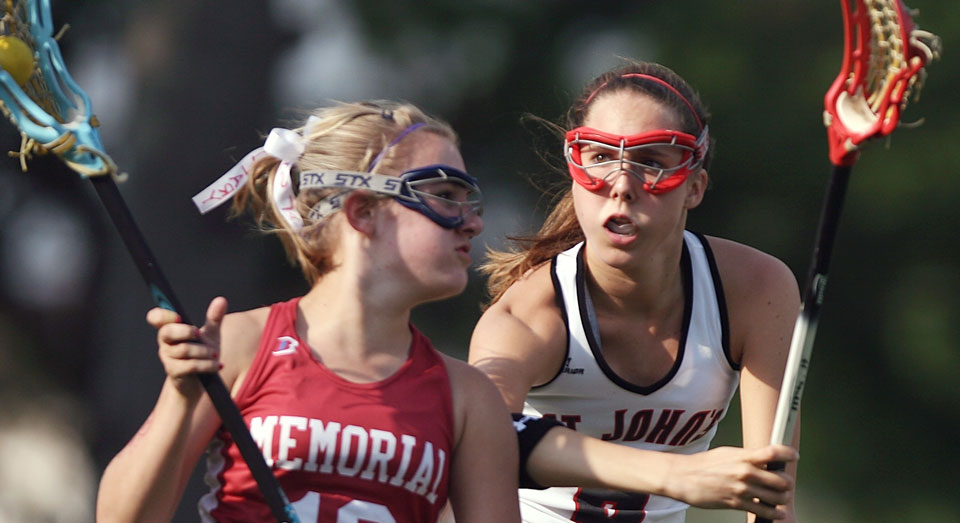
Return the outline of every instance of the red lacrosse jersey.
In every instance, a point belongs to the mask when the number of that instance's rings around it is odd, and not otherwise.
[[[235,401],[271,469],[304,523],[323,522],[346,523],[435,522],[446,502],[454,435],[452,395],[445,363],[427,338],[411,325],[413,338],[408,359],[396,373],[381,382],[360,384],[344,380],[319,363],[294,329],[299,298],[273,305],[254,360]],[[251,474],[228,433],[221,427],[208,449],[206,480],[211,489],[198,503],[202,521],[268,521],[273,519]]]

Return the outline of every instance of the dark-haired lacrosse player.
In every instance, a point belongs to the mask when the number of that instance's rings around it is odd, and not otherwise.
[[[637,62],[610,71],[590,81],[569,111],[565,122],[564,153],[571,182],[539,232],[510,251],[494,253],[485,267],[493,300],[476,326],[470,349],[470,361],[493,378],[511,411],[556,419],[581,434],[662,455],[662,460],[690,456],[707,460],[713,451],[706,452],[738,386],[741,394],[743,447],[761,452],[795,452],[783,446],[767,447],[799,299],[796,279],[784,263],[749,246],[685,230],[687,213],[700,204],[707,186],[711,144],[708,112],[688,83],[663,65]],[[688,503],[699,503],[667,489],[647,489],[649,495],[591,488],[599,486],[623,489],[616,481],[586,481],[538,473],[534,465],[532,478],[543,485],[569,485],[545,490],[521,489],[521,516],[528,522],[585,521],[682,522]],[[792,521],[793,462],[786,473],[767,472],[758,454],[737,474],[701,472],[686,478],[694,492],[696,481],[714,480],[713,489],[726,483],[738,508]],[[597,475],[634,477],[658,471],[650,457],[650,467],[620,466],[601,471],[599,462],[587,463]],[[760,501],[781,505],[775,512],[760,505]]]
[[[141,429],[108,466],[100,483],[97,521],[170,521],[190,474],[206,448],[208,493],[197,503],[202,521],[269,521],[272,517],[247,467],[193,373],[219,372],[275,475],[303,522],[434,522],[449,499],[459,520],[479,523],[518,521],[516,437],[507,410],[489,379],[466,363],[440,354],[409,321],[413,306],[459,294],[467,283],[471,239],[482,231],[480,191],[475,180],[466,173],[452,128],[408,104],[379,102],[343,104],[319,109],[301,130],[274,129],[264,144],[194,200],[203,211],[232,196],[235,211],[251,210],[256,221],[280,236],[290,256],[298,262],[311,287],[304,296],[258,309],[228,314],[224,297],[212,300],[202,329],[179,323],[175,313],[157,307],[146,318],[158,331],[159,355],[167,375],[155,407]]]

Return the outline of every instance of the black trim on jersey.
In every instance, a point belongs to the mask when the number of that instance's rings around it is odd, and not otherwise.
[[[692,232],[700,241],[704,249],[710,270],[714,285],[721,325],[722,341],[722,347],[728,363],[736,371],[741,371],[741,365],[733,360],[730,345],[730,334],[727,305],[720,275],[713,252],[705,236],[696,232]]]
[[[569,319],[568,319],[564,300],[556,267],[558,254],[551,259],[550,270],[551,278],[555,294],[555,302],[560,311],[562,319],[564,323],[566,340],[564,346],[565,353],[561,364],[552,378],[543,384],[531,386],[531,390],[547,386],[558,378],[563,370],[570,352],[570,338]]]
[[[681,264],[681,270],[684,299],[684,305],[682,331],[677,354],[674,364],[664,377],[649,386],[642,386],[629,382],[618,375],[609,367],[602,354],[599,341],[595,337],[594,332],[600,329],[593,329],[585,298],[587,294],[583,256],[584,248],[578,253],[576,279],[577,295],[581,319],[589,346],[596,362],[602,371],[614,384],[628,391],[644,395],[652,394],[669,383],[678,371],[683,361],[692,314],[693,304],[692,263],[688,248],[684,240],[682,249]]]

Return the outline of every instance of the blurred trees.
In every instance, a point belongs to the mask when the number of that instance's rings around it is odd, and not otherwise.
[[[211,297],[225,293],[234,309],[256,306],[304,292],[297,272],[287,265],[276,240],[251,234],[245,221],[226,222],[222,211],[200,218],[188,199],[260,142],[270,127],[330,98],[406,98],[445,118],[460,132],[468,168],[482,180],[488,197],[487,228],[479,243],[500,246],[504,235],[528,232],[538,225],[548,202],[537,190],[564,181],[543,158],[556,162],[559,145],[541,126],[522,120],[527,112],[556,121],[583,83],[624,56],[665,63],[694,83],[714,113],[710,132],[719,140],[707,200],[691,216],[691,229],[751,244],[786,261],[803,285],[819,211],[830,169],[821,117],[823,94],[839,70],[842,51],[841,13],[836,1],[736,2],[573,1],[434,0],[411,3],[363,1],[101,2],[54,2],[55,18],[72,24],[62,43],[68,61],[83,63],[83,72],[70,69],[92,92],[109,152],[132,177],[122,190],[186,308],[197,318]],[[917,1],[919,26],[942,35],[946,56],[933,66],[921,101],[910,106],[903,120],[927,119],[919,129],[896,131],[888,145],[871,142],[853,171],[804,399],[798,514],[806,521],[960,521],[956,498],[960,483],[944,464],[959,462],[960,392],[952,383],[960,371],[959,255],[952,226],[960,219],[956,120],[960,110],[948,90],[959,69],[951,53],[960,46],[960,8],[954,2]],[[89,441],[101,468],[131,435],[150,409],[162,378],[150,329],[142,321],[150,299],[104,215],[81,205],[103,255],[93,298],[84,303],[82,338],[57,343],[83,348],[84,364],[65,367],[54,361],[33,362],[43,374],[61,377],[84,403],[95,426]],[[484,293],[479,276],[462,297],[418,310],[415,321],[445,351],[462,357]],[[34,311],[27,322],[6,297],[0,318],[18,318],[25,329],[49,326],[59,315]],[[719,443],[738,443],[738,415],[732,411],[723,425]],[[196,484],[187,495],[177,518],[195,519]],[[5,358],[18,350],[11,337],[0,333]],[[7,180],[18,176],[12,161],[1,174]],[[71,189],[78,201],[93,197],[86,190]],[[10,219],[3,213],[0,238]]]

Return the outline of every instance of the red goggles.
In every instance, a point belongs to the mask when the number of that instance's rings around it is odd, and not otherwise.
[[[571,177],[582,186],[591,191],[599,191],[623,171],[635,176],[643,182],[643,189],[652,194],[663,194],[680,186],[692,172],[700,168],[706,155],[709,141],[708,129],[704,127],[699,137],[673,130],[655,130],[632,135],[615,135],[587,127],[579,127],[566,133],[564,151]]]

